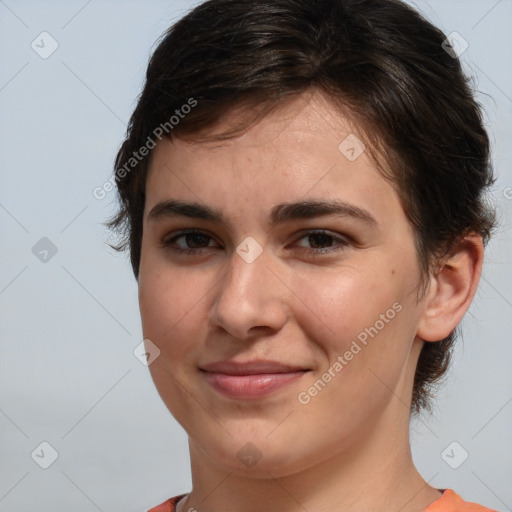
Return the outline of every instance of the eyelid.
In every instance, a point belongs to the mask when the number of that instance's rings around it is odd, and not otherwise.
[[[174,232],[168,235],[164,236],[160,243],[164,248],[168,247],[172,241],[190,234],[196,234],[203,235],[209,238],[214,241],[216,241],[214,236],[202,229],[190,228],[176,232]],[[209,248],[206,247],[202,249]],[[194,250],[197,251],[198,249]]]
[[[354,243],[350,237],[346,235],[342,235],[325,229],[307,229],[295,235],[294,241],[295,245],[298,241],[311,235],[325,235],[333,239],[335,245],[328,247],[318,249],[299,246],[299,250],[305,250],[314,255],[320,255],[330,253],[336,253],[346,249],[347,246]],[[161,242],[162,247],[173,251],[179,254],[199,254],[203,251],[212,249],[211,246],[196,248],[187,248],[183,249],[179,248],[171,247],[171,243],[179,238],[184,237],[190,234],[198,234],[206,236],[217,243],[214,237],[207,232],[201,229],[191,228],[173,233],[163,238]]]
[[[295,245],[300,240],[312,235],[325,235],[333,239],[333,246],[318,249],[298,246],[298,250],[307,251],[312,257],[332,254],[336,254],[345,250],[351,243],[350,237],[346,236],[324,229],[310,229],[303,232],[295,238]]]
[[[303,231],[296,234],[296,241],[301,239],[309,235],[319,235],[324,234],[342,243],[350,243],[351,240],[349,236],[340,234],[326,229],[319,228],[317,229],[307,229]]]

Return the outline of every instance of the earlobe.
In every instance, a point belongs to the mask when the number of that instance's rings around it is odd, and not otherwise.
[[[447,337],[460,322],[469,308],[477,289],[482,269],[484,250],[482,238],[475,234],[470,234],[461,239],[455,248],[443,259],[437,272],[430,277],[430,285],[427,293],[423,301],[424,307],[418,327],[417,336],[424,341],[439,341]]]

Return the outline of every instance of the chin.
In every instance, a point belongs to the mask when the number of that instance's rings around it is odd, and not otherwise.
[[[292,440],[299,440],[295,434],[288,433],[284,430],[278,435],[267,428],[264,432],[258,433],[251,427],[251,434],[247,435],[247,428],[244,435],[237,433],[231,437],[227,434],[220,439],[202,438],[199,443],[195,439],[195,443],[214,466],[221,467],[225,471],[246,477],[264,479],[286,477],[307,469],[324,459],[332,455],[332,448],[326,446],[324,450],[313,443],[314,439],[308,441],[306,437],[300,437],[300,444]]]

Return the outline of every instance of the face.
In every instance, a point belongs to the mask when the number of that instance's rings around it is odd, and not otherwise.
[[[416,334],[423,306],[416,296],[420,273],[413,233],[394,188],[379,174],[367,153],[355,137],[353,129],[321,93],[311,93],[286,102],[241,136],[222,142],[161,141],[154,150],[147,181],[139,282],[139,297],[144,336],[150,353],[157,347],[160,352],[149,368],[162,400],[188,434],[191,445],[209,461],[228,470],[243,473],[268,470],[276,477],[302,470],[336,454],[349,454],[370,442],[390,443],[390,437],[405,434],[408,425],[410,397],[419,348]],[[219,131],[231,120],[229,114]]]

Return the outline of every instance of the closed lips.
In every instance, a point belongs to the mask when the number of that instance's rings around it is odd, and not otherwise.
[[[303,376],[309,370],[301,367],[288,365],[276,362],[262,361],[255,361],[244,363],[235,363],[231,361],[225,361],[205,365],[201,369],[211,387],[227,398],[239,400],[260,399],[290,384]]]
[[[201,366],[200,369],[204,371],[215,373],[221,373],[231,375],[239,375],[237,376],[247,375],[270,374],[304,372],[310,369],[298,366],[293,366],[277,362],[269,361],[256,361],[241,363],[230,361],[222,361]]]

